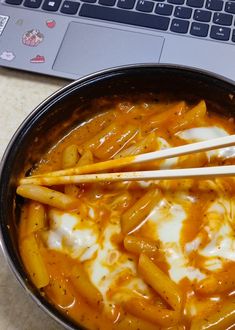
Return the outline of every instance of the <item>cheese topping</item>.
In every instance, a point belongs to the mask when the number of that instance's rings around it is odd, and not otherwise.
[[[83,224],[81,217],[76,214],[66,213],[52,208],[49,212],[50,225],[50,229],[48,233],[48,246],[53,249],[63,252],[70,255],[74,258],[78,257],[84,259],[84,258],[91,257],[97,249],[99,247],[96,244],[98,236],[98,228],[92,222],[88,220]],[[81,227],[80,229],[76,228],[79,226]]]
[[[235,205],[235,181],[233,177],[219,177],[219,178],[199,179],[146,180],[113,182],[72,183],[65,185],[55,178],[55,186],[47,188],[40,187],[42,196],[36,196],[34,189],[23,187],[31,201],[26,199],[19,227],[19,251],[32,281],[55,306],[84,328],[109,330],[130,329],[150,330],[175,328],[190,329],[208,329],[215,325],[224,330],[234,325],[234,309],[235,235],[234,231]],[[212,103],[208,114],[205,100],[193,105],[184,101],[170,100],[150,94],[147,105],[142,99],[120,103],[116,95],[111,101],[104,99],[94,104],[95,113],[100,113],[79,126],[74,128],[41,159],[33,174],[40,175],[53,171],[72,168],[102,162],[97,166],[102,172],[103,161],[112,160],[120,166],[120,171],[142,171],[169,168],[192,168],[235,164],[235,147],[224,148],[143,163],[123,165],[121,158],[130,156],[130,161],[136,155],[174,147],[189,143],[227,136],[235,133],[235,120],[214,113]],[[53,190],[60,192],[57,199]],[[24,197],[22,189],[16,189]],[[108,168],[109,174],[116,169]],[[63,204],[64,199],[69,202]]]
[[[193,128],[186,130],[180,132],[175,135],[179,136],[182,139],[187,141],[188,142],[196,142],[205,141],[211,139],[228,136],[229,134],[223,128],[219,128],[219,127],[214,126],[212,127],[203,127]],[[213,157],[217,157],[225,159],[235,157],[235,147],[226,147],[228,148],[223,148],[206,152],[208,158]]]
[[[223,267],[223,260],[235,261],[235,242],[233,232],[228,215],[231,202],[225,197],[219,198],[209,206],[204,215],[203,230],[207,232],[208,244],[202,244],[202,234],[200,229],[194,239],[182,245],[181,240],[184,224],[187,219],[187,213],[186,200],[195,204],[195,198],[186,192],[191,188],[190,183],[184,193],[178,193],[177,202],[164,198],[158,203],[147,217],[141,228],[142,233],[148,226],[153,229],[151,238],[160,240],[169,269],[169,275],[173,281],[179,283],[185,276],[191,281],[200,281],[206,277],[206,270],[215,271]],[[66,253],[82,262],[86,261],[86,268],[92,282],[100,291],[107,302],[120,298],[128,297],[130,293],[134,291],[143,296],[149,294],[149,290],[142,280],[138,277],[135,264],[126,253],[120,254],[116,245],[112,243],[112,236],[121,232],[120,222],[106,224],[102,234],[98,233],[98,228],[94,220],[96,216],[96,210],[89,205],[87,214],[88,218],[83,219],[78,215],[51,209],[49,213],[50,221],[50,228],[47,243],[50,248]],[[176,135],[189,142],[229,135],[224,129],[217,127],[201,127],[184,130]],[[235,155],[235,146],[214,151],[207,152],[208,155],[232,157]],[[115,285],[119,278],[125,276],[129,277],[127,281],[118,286],[118,292],[111,297],[108,296],[109,289]],[[190,256],[193,252],[206,258],[200,268],[193,265]],[[202,183],[201,187],[209,185],[211,189],[219,195],[224,194],[217,185],[212,181],[206,184]],[[174,158],[161,163],[161,168],[166,168],[174,166],[179,158]],[[172,147],[164,138],[158,138],[160,149]],[[139,182],[140,186],[144,189],[154,182]],[[165,186],[165,181],[158,185]]]

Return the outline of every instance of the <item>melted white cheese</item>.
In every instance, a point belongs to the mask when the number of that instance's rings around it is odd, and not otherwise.
[[[68,254],[73,258],[77,258],[79,261],[83,262],[91,281],[101,292],[106,303],[116,301],[120,302],[133,296],[133,292],[142,296],[149,296],[149,289],[142,279],[138,278],[135,262],[129,258],[129,254],[121,254],[111,239],[114,234],[120,233],[120,221],[112,221],[107,225],[102,233],[98,233],[95,223],[87,219],[81,219],[79,215],[64,212],[53,209],[49,211],[50,225],[50,229],[48,232],[47,241],[48,247]],[[117,285],[116,283],[120,277],[126,275],[130,277],[127,281]],[[90,208],[88,214],[92,216],[96,213]],[[113,288],[112,293],[112,298],[110,295],[110,288]]]
[[[210,268],[206,267],[211,270],[211,264],[213,270],[222,267],[222,260],[228,260],[235,261],[235,244],[234,233],[233,229],[231,225],[231,220],[229,214],[230,214],[229,209],[230,205],[229,201],[222,199],[215,201],[208,210],[208,214],[210,214],[210,223],[205,224],[210,238],[210,242],[203,249],[199,249],[199,253],[204,256],[208,258],[209,263],[208,264]],[[213,266],[215,263],[218,267]]]
[[[180,238],[184,221],[186,220],[187,215],[182,205],[171,203],[163,199],[154,209],[148,217],[148,222],[155,226],[156,234],[155,238],[161,241],[167,262],[170,267],[169,272],[170,277],[176,282],[178,282],[185,277],[192,281],[198,281],[206,277],[206,271],[204,274],[203,269],[199,270],[190,264],[190,253],[194,251],[206,258],[204,265],[204,270],[216,271],[223,267],[223,263],[229,260],[235,262],[235,245],[234,232],[231,224],[232,220],[230,215],[231,213],[231,202],[223,196],[223,191],[220,191],[217,186],[217,193],[222,195],[206,210],[205,217],[205,221],[202,227],[207,231],[210,242],[205,246],[201,248],[201,240],[200,231],[194,239],[183,246],[180,245]],[[217,185],[213,185],[214,190]],[[181,197],[184,201],[186,198]]]
[[[181,138],[181,139],[188,140],[196,142],[197,141],[202,141],[216,138],[221,137],[227,136],[228,134],[224,129],[214,126],[210,126],[212,127],[201,127],[191,128],[177,133],[175,134]]]
[[[213,126],[209,127],[200,127],[188,129],[175,134],[180,138],[189,142],[194,142],[205,141],[211,139],[228,136],[229,134],[227,131],[222,128],[216,127],[217,126]],[[216,150],[206,152],[208,158],[213,157],[219,157],[223,159],[225,159],[235,157],[235,147],[226,147],[228,148],[224,148]]]
[[[92,222],[88,221],[83,223],[79,215],[63,212],[52,208],[49,212],[50,225],[50,229],[48,233],[48,247],[52,249],[58,250],[70,254],[72,258],[81,257],[84,252],[91,258],[98,247],[96,246],[95,250],[93,246],[92,254],[90,249],[97,241],[98,235],[98,231],[96,227]],[[77,229],[76,226],[80,225],[81,228]]]
[[[200,237],[196,237],[194,240],[186,244],[185,245],[185,251],[188,255],[189,254],[194,251],[197,251],[198,250],[201,243],[201,239]]]
[[[111,240],[112,235],[120,232],[120,224],[109,224],[104,231],[103,234],[102,244],[97,252],[97,257],[93,260],[87,262],[86,267],[92,282],[101,292],[106,302],[110,301],[121,302],[129,298],[133,295],[133,292],[143,296],[148,295],[149,291],[147,285],[143,281],[143,280],[137,277],[137,272],[135,263],[129,258],[127,254],[121,254]],[[127,282],[120,283],[115,285],[120,277],[124,275],[129,275],[129,278]],[[112,292],[112,297],[110,296],[110,292]]]
[[[187,277],[191,280],[198,280],[203,279],[205,275],[195,268],[189,265],[189,261],[187,256],[182,249],[180,242],[180,237],[183,223],[186,218],[186,214],[182,206],[178,204],[171,204],[163,199],[154,209],[149,216],[148,219],[149,222],[155,225],[156,229],[156,238],[161,239],[161,245],[165,253],[166,258],[168,263],[170,267],[169,272],[171,279],[178,282],[185,277]]]
[[[159,168],[161,169],[165,169],[170,168],[177,164],[178,160],[178,157],[173,157],[175,158],[171,158],[161,161],[161,163]],[[172,147],[164,138],[158,137],[157,136],[157,140],[159,147],[160,150],[168,149]]]
[[[223,263],[229,260],[231,261],[235,261],[235,244],[234,233],[233,229],[231,225],[232,220],[230,216],[230,212],[231,202],[223,197],[215,201],[207,210],[204,214],[204,220],[202,228],[207,234],[209,239],[209,243],[205,246],[201,247],[201,241],[200,230],[195,239],[185,245],[185,251],[189,254],[193,251],[197,251],[198,254],[206,258],[203,265],[204,268],[211,271],[215,271],[220,269],[223,267]]]

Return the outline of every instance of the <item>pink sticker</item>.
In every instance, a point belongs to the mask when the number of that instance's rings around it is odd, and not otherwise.
[[[34,58],[30,59],[30,62],[33,63],[45,63],[45,57],[41,55],[36,55]]]
[[[23,35],[22,40],[23,44],[31,47],[35,47],[39,45],[44,39],[44,35],[38,30],[37,29],[33,29],[29,31],[28,31]]]
[[[51,29],[55,27],[56,23],[56,21],[52,19],[48,20],[46,22],[47,27]]]

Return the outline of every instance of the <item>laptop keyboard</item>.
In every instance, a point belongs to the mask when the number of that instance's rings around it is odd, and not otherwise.
[[[64,15],[77,16],[125,24],[142,27],[184,35],[188,35],[201,38],[207,38],[220,41],[235,43],[235,0],[228,1],[218,0],[80,0],[76,1],[66,0],[4,0],[9,5],[11,5],[36,9],[42,11],[53,12]]]

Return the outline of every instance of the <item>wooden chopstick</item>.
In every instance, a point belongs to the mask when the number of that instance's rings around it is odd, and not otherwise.
[[[24,178],[20,180],[20,185],[29,184],[42,185],[49,186],[53,185],[70,184],[74,184],[94,182],[115,181],[127,181],[150,180],[182,179],[191,178],[206,178],[226,176],[235,176],[235,165],[228,165],[226,166],[205,167],[197,168],[176,169],[164,170],[143,171],[129,172],[111,173],[91,174],[64,176],[38,177],[31,177],[30,181],[29,178]]]
[[[235,135],[231,135],[222,137],[200,142],[193,143],[171,148],[133,156],[105,161],[87,165],[79,167],[75,167],[63,170],[55,171],[47,173],[41,175],[37,175],[29,177],[24,180],[31,180],[27,183],[31,183],[33,178],[40,177],[65,176],[77,175],[84,174],[93,173],[97,173],[101,171],[112,169],[116,169],[124,166],[146,162],[171,158],[188,154],[226,147],[233,145],[235,145]]]

